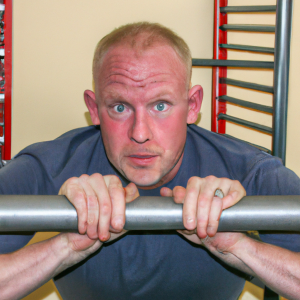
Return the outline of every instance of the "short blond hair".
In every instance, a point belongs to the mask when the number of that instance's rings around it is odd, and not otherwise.
[[[94,53],[93,66],[93,78],[96,79],[97,69],[101,63],[103,58],[108,51],[110,47],[126,42],[130,41],[131,45],[134,46],[138,37],[142,34],[146,34],[146,38],[144,39],[142,44],[143,50],[158,42],[162,43],[166,43],[173,48],[186,67],[187,81],[187,85],[189,85],[191,79],[192,63],[192,59],[190,49],[184,40],[169,28],[157,23],[140,22],[124,25],[115,29],[110,33],[101,39],[97,45]]]

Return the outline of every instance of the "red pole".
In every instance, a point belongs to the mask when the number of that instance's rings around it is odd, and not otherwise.
[[[4,125],[5,123],[4,132],[4,143],[2,160],[11,160],[11,127],[12,105],[11,99],[12,77],[12,0],[4,0],[5,7],[4,20],[4,43],[5,55],[4,59],[5,79],[4,91],[5,95],[4,102]]]
[[[226,125],[225,120],[218,120],[218,113],[226,113],[226,102],[218,101],[217,98],[222,95],[226,95],[226,84],[221,84],[219,79],[222,77],[227,77],[227,67],[213,67],[212,90],[212,101],[211,124],[211,130],[214,132],[225,133]],[[219,43],[227,43],[227,32],[219,29],[220,25],[227,24],[227,13],[220,13],[220,7],[227,6],[227,0],[215,0],[214,11],[214,50],[213,59],[227,59],[227,50],[223,48],[219,48]]]

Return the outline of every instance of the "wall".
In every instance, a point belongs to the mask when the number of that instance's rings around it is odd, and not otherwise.
[[[116,27],[126,23],[144,20],[161,23],[171,28],[186,39],[192,50],[194,57],[210,58],[212,51],[212,2],[205,0],[174,1],[170,0],[161,1],[157,0],[146,1],[130,0],[123,1],[115,0],[107,1],[89,0],[85,1],[59,0],[46,1],[32,0],[14,0],[14,44],[13,111],[12,150],[14,155],[24,147],[35,142],[52,139],[71,129],[82,126],[86,126],[88,122],[83,97],[83,90],[92,88],[91,64],[94,48],[99,39]],[[197,73],[193,78],[193,82],[201,82],[206,91],[205,106],[209,106],[211,85],[211,70],[207,69]],[[204,122],[208,129],[209,121]]]
[[[83,90],[92,88],[91,64],[94,48],[99,39],[116,27],[130,22],[143,21],[158,22],[174,30],[185,39],[191,48],[193,57],[211,58],[212,51],[213,27],[213,1],[208,0],[153,0],[149,1],[131,0],[122,1],[118,0],[87,0],[83,1],[65,0],[14,0],[14,12],[13,23],[14,28],[13,75],[13,109],[12,150],[14,155],[27,145],[37,142],[52,139],[71,129],[87,125],[89,121],[83,99]],[[211,81],[211,69],[196,70],[192,79],[193,83],[201,83],[205,90],[204,111],[210,111]],[[26,298],[26,300],[49,299],[58,299],[51,282]],[[210,127],[210,117],[205,118],[204,114],[200,124],[206,128]],[[35,241],[45,238],[45,235],[39,235]]]

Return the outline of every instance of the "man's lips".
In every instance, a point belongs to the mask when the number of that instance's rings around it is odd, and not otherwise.
[[[127,157],[133,164],[138,165],[144,166],[147,165],[152,164],[158,156],[159,155],[149,154],[131,154],[133,155],[128,155]]]
[[[128,157],[142,159],[147,159],[155,157],[157,155],[131,155]]]

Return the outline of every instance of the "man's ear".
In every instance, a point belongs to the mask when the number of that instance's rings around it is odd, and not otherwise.
[[[86,90],[84,93],[84,98],[85,102],[90,114],[91,118],[92,121],[94,125],[100,125],[100,122],[98,110],[98,106],[96,102],[95,93],[89,90]]]
[[[203,98],[203,90],[201,86],[200,85],[196,85],[189,90],[188,97],[188,101],[189,109],[187,117],[187,123],[190,124],[191,124],[197,121],[198,115],[200,111]]]

